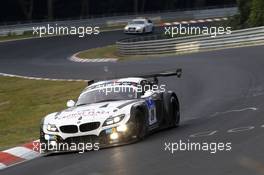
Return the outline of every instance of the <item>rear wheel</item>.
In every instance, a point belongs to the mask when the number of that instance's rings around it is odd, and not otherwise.
[[[180,122],[180,116],[179,105],[178,101],[175,96],[171,96],[170,102],[171,106],[171,110],[172,124],[173,127],[178,127]]]
[[[180,122],[180,118],[179,105],[177,98],[175,94],[167,93],[165,94],[164,95],[164,103],[165,111],[164,115],[165,122],[167,127],[176,127],[178,126]]]

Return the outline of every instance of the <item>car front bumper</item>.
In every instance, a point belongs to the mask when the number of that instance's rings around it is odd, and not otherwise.
[[[97,150],[103,148],[130,143],[137,140],[137,138],[134,134],[136,128],[134,122],[130,121],[126,125],[125,124],[126,130],[122,124],[123,130],[122,132],[122,128],[114,127],[109,129],[103,130],[100,132],[99,136],[95,135],[89,135],[74,137],[69,137],[65,139],[57,135],[49,135],[49,139],[45,138],[45,133],[41,130],[40,134],[41,148],[41,152],[43,153],[66,152],[70,151],[71,152],[75,152]]]

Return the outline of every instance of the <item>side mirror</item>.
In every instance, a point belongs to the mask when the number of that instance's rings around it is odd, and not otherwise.
[[[152,95],[153,93],[153,92],[149,90],[145,92],[141,97],[142,98],[146,98]]]
[[[66,105],[67,105],[68,108],[74,107],[75,105],[75,101],[71,100],[68,100]]]

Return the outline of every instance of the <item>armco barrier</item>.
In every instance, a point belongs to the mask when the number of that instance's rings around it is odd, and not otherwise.
[[[232,16],[238,12],[237,7],[216,8],[216,7],[211,9],[195,10],[181,11],[161,13],[145,14],[134,15],[122,16],[106,17],[102,18],[82,19],[78,20],[58,21],[52,22],[30,23],[23,24],[9,25],[0,26],[0,36],[5,36],[11,34],[20,35],[25,32],[32,31],[33,27],[42,26],[47,26],[47,24],[53,25],[57,24],[59,27],[59,25],[71,27],[72,26],[78,27],[79,26],[88,26],[90,25],[102,27],[110,27],[117,26],[125,24],[132,19],[138,17],[147,17],[151,19],[156,23],[162,22],[164,20],[169,20],[196,19],[218,17]]]
[[[240,30],[234,31],[231,34],[219,35],[215,37],[212,37],[208,35],[199,35],[195,36],[181,37],[166,39],[153,40],[141,41],[137,41],[134,38],[134,42],[129,39],[116,42],[120,55],[148,55],[169,53],[190,52],[201,50],[215,49],[222,47],[232,47],[244,45],[260,44],[263,43],[264,45],[264,25],[263,27],[259,27]]]

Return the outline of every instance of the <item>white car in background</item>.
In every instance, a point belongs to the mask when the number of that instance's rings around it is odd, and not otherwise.
[[[125,27],[124,29],[124,33],[134,33],[132,34],[141,33],[152,33],[154,30],[154,25],[152,21],[148,19],[135,19],[129,22],[128,23]]]

